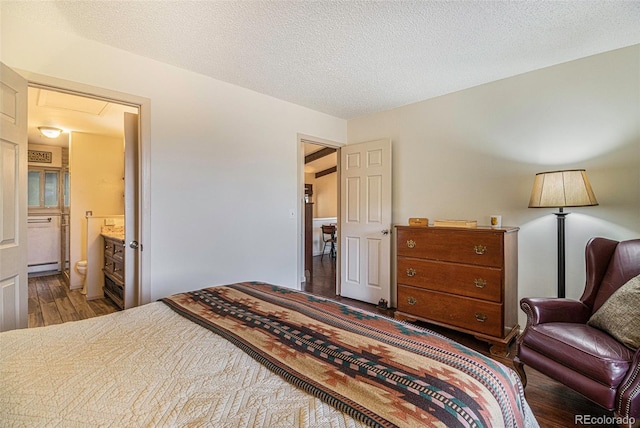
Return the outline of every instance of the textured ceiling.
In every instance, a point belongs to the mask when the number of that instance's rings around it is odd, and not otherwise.
[[[232,1],[164,1],[2,2],[3,6],[37,21],[56,19],[58,26],[84,37],[339,117],[352,118],[404,105],[537,69],[618,48],[640,43],[640,1],[305,1]]]

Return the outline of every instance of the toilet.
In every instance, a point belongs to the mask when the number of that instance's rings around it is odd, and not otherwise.
[[[81,293],[86,295],[87,291],[86,277],[87,269],[87,261],[85,260],[81,260],[76,263],[76,272],[82,276],[83,280],[83,287]]]

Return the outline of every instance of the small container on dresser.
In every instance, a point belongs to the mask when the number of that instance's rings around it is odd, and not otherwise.
[[[113,237],[103,235],[104,243],[104,292],[120,309],[124,309],[124,267],[124,240]]]
[[[517,228],[493,228],[487,227],[467,228],[397,226],[397,305],[396,318],[413,321],[419,320],[471,334],[491,344],[491,354],[506,356],[508,346],[518,333],[517,314]]]

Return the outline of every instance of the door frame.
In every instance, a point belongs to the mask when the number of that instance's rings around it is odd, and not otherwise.
[[[305,280],[305,271],[304,267],[305,251],[305,239],[304,235],[305,215],[304,184],[305,186],[304,166],[305,164],[304,143],[313,144],[328,147],[335,148],[337,155],[337,221],[340,225],[340,202],[341,198],[340,191],[340,149],[347,144],[299,133],[297,134],[298,160],[298,204],[299,220],[297,226],[297,252],[298,256],[297,271],[297,289],[302,289],[302,284]],[[336,258],[336,294],[340,296],[340,277],[341,267],[339,258]]]
[[[39,74],[19,69],[14,70],[27,80],[28,87],[40,88],[50,90],[132,106],[139,108],[139,148],[138,169],[139,173],[138,206],[139,228],[138,232],[141,251],[137,252],[139,256],[139,288],[137,292],[138,300],[134,306],[145,304],[151,302],[150,271],[150,250],[151,246],[150,231],[150,138],[151,123],[150,118],[150,99],[130,94]]]

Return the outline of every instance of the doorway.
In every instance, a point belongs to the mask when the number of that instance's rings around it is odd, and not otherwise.
[[[118,196],[121,206],[123,198],[129,207],[125,209],[127,215],[122,214],[122,221],[125,231],[125,242],[133,244],[125,249],[128,264],[131,268],[127,270],[127,282],[132,284],[126,308],[150,302],[149,267],[150,263],[148,252],[144,253],[142,244],[149,241],[150,208],[149,203],[149,170],[150,100],[141,97],[22,71],[29,84],[29,91],[36,90],[49,95],[54,94],[50,101],[52,105],[61,97],[73,96],[83,100],[79,108],[58,108],[52,118],[58,120],[66,114],[64,110],[76,110],[76,114],[84,115],[86,121],[93,121],[98,130],[79,126],[67,126],[72,138],[71,145],[82,142],[82,138],[74,139],[74,135],[81,137],[94,134],[108,134],[113,131],[106,131],[99,129],[110,126],[105,120],[105,116],[117,115],[120,128],[124,127],[122,113],[126,111],[136,112],[133,130],[129,129],[127,139],[133,144],[125,144],[126,147],[136,146],[136,155],[129,160],[123,161],[125,154],[121,144],[119,151],[120,165],[115,173],[120,184],[125,183]],[[60,246],[59,269],[71,283],[74,273],[73,245],[75,241],[73,229],[74,221],[74,199],[72,196],[60,213]],[[102,224],[118,224],[118,210],[108,210]],[[60,187],[63,195],[65,187],[73,188],[74,168],[70,165],[67,182],[63,181]],[[101,214],[91,209],[87,209],[75,216],[84,221],[89,214]],[[32,143],[31,132],[33,118],[29,113],[29,142]],[[129,118],[127,127],[131,128],[133,121]],[[71,218],[69,222],[64,221],[67,215]],[[82,230],[75,235],[86,233]]]
[[[125,182],[125,164],[133,161],[125,158],[125,127],[124,116],[128,113],[138,115],[139,107],[127,105],[37,86],[28,86],[28,219],[27,223],[28,247],[28,270],[30,277],[55,274],[60,274],[69,291],[80,290],[74,299],[53,306],[45,285],[38,293],[35,287],[29,287],[30,308],[29,321],[36,320],[35,325],[47,325],[65,317],[81,314],[87,308],[82,300],[104,299],[103,289],[102,259],[92,247],[102,248],[101,231],[125,230],[125,194],[136,190]],[[35,317],[31,312],[32,307],[46,306],[49,311],[35,311]],[[52,319],[37,320],[39,313]],[[60,317],[56,313],[57,306],[61,306]],[[68,294],[57,292],[61,299]]]
[[[29,175],[29,224],[40,224],[34,217],[48,216],[40,222],[54,225],[59,238],[55,240],[56,251],[49,255],[36,257],[30,248],[29,272],[41,271],[50,265],[39,268],[44,260],[55,260],[55,270],[63,272],[66,282],[70,282],[73,270],[69,259],[87,258],[79,249],[78,241],[82,236],[76,226],[83,217],[74,213],[71,219],[71,198],[84,216],[85,211],[91,211],[95,214],[124,214],[123,198],[124,188],[122,177],[125,160],[123,154],[124,111],[137,113],[139,108],[36,87],[28,87],[28,137],[30,157],[28,161]],[[38,181],[44,182],[43,192],[38,192]],[[30,247],[44,247],[42,239]],[[70,154],[71,139],[75,150]],[[72,242],[70,236],[72,231],[75,236]],[[92,193],[100,196],[92,199]],[[62,217],[57,219],[48,220],[52,217]],[[44,178],[40,171],[46,172]]]
[[[301,288],[305,291],[328,297],[335,297],[339,294],[337,282],[339,267],[338,247],[339,221],[339,182],[338,178],[339,148],[337,144],[310,137],[300,138],[301,151],[304,157],[301,161],[303,171],[301,178],[304,191],[302,206],[303,264],[303,270],[304,274]]]
[[[340,147],[339,156],[337,160],[338,190],[339,199],[337,212],[338,226],[335,296],[342,298],[356,299],[371,304],[393,304],[391,285],[391,227],[392,223],[391,198],[392,181],[391,168],[391,140],[387,138]],[[300,138],[301,143],[307,143],[331,146],[310,138]],[[308,290],[310,285],[304,280],[301,288]],[[310,242],[303,237],[300,242]],[[299,186],[303,189],[304,178]],[[298,165],[306,165],[302,162]]]

